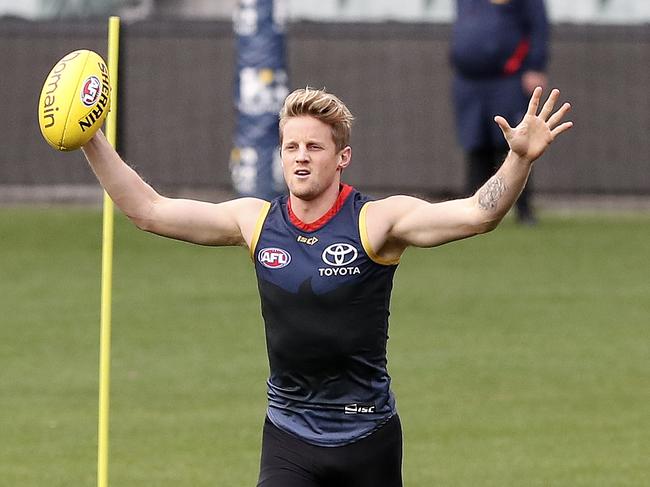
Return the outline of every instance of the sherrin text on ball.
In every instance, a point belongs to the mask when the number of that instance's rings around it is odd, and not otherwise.
[[[71,52],[57,62],[46,78],[40,96],[38,110],[39,125],[43,136],[50,145],[58,150],[65,151],[75,150],[88,142],[104,122],[110,108],[111,85],[107,66],[101,56],[92,51],[83,49]]]

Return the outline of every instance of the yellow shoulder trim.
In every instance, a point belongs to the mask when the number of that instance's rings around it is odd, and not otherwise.
[[[267,216],[271,206],[269,202],[265,201],[262,206],[252,235],[250,247],[250,254],[252,259],[255,260],[255,252],[256,248],[262,229],[265,220]]]
[[[367,232],[366,212],[368,203],[365,203],[361,209],[359,217],[359,230],[362,246],[369,257],[375,262],[382,265],[396,265],[400,262],[400,258],[392,259],[393,260],[384,259],[377,255],[371,247]]]

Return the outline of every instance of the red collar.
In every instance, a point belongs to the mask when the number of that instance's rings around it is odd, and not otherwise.
[[[338,213],[348,197],[352,192],[354,188],[352,186],[345,184],[341,184],[340,192],[333,206],[323,215],[318,219],[311,223],[304,223],[296,216],[292,210],[290,196],[288,200],[287,208],[290,221],[294,226],[303,231],[308,232],[315,231],[321,228],[326,224]]]

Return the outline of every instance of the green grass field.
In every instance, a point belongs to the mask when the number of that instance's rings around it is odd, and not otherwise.
[[[389,346],[390,368],[405,433],[405,486],[650,486],[650,214],[618,216],[545,217],[537,228],[522,229],[507,221],[492,234],[434,249],[408,251],[396,276]],[[252,266],[245,250],[202,248],[143,234],[119,217],[116,222],[114,279],[110,483],[120,487],[252,487],[256,481],[267,369],[263,331]],[[94,209],[3,209],[0,217],[0,485],[15,487],[74,487],[96,485],[101,213]]]

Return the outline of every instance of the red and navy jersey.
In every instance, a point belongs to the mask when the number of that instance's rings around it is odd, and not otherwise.
[[[468,78],[492,78],[517,74],[526,70],[545,71],[546,66],[549,31],[548,21],[543,0],[456,0],[457,13],[454,25],[451,46],[451,59],[454,66],[459,73]]]
[[[395,402],[390,386],[386,355],[390,298],[397,262],[382,261],[371,249],[366,235],[365,204],[370,200],[349,186],[343,185],[337,202],[329,212],[313,224],[304,224],[293,215],[288,196],[275,199],[262,212],[251,247],[254,258],[265,328],[270,371],[268,382],[268,417],[276,426],[316,445],[335,446],[347,444],[370,434],[395,414]]]

